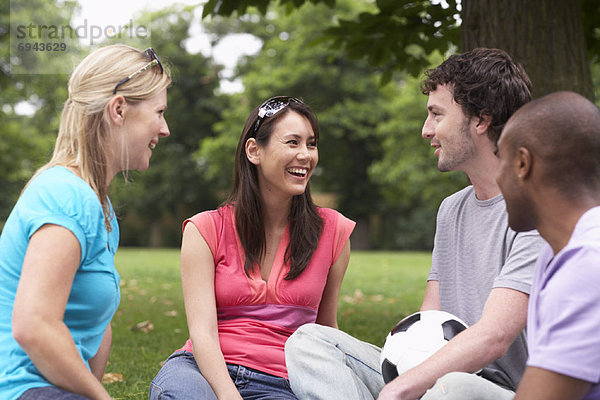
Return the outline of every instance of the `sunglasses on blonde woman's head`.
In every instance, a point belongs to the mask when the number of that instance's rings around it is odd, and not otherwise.
[[[294,97],[284,96],[279,96],[270,98],[266,101],[259,107],[257,119],[252,132],[253,136],[258,130],[264,119],[271,117],[286,107],[292,102],[304,104],[300,99]]]
[[[164,70],[162,65],[154,49],[150,47],[144,51],[145,55],[149,57],[151,61],[135,72],[119,82],[115,87],[112,94],[116,94],[119,87],[138,75],[151,68],[157,65],[160,69],[160,73],[163,74]]]

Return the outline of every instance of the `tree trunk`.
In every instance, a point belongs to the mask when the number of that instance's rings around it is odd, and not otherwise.
[[[580,0],[462,0],[462,46],[464,51],[479,47],[490,47],[504,49],[518,62],[523,65],[532,80],[534,98],[559,90],[570,90],[581,94],[594,101],[593,87],[586,49]]]

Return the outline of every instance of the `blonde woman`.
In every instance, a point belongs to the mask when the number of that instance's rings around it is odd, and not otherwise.
[[[113,177],[122,170],[147,170],[152,152],[161,138],[168,136],[169,130],[163,115],[167,106],[166,91],[171,79],[152,48],[142,51],[123,45],[112,45],[94,51],[77,66],[69,80],[67,100],[62,113],[57,141],[52,159],[36,173],[25,188],[6,222],[0,238],[0,399],[110,399],[101,382],[111,347],[111,320],[120,300],[119,276],[113,264],[119,240],[119,228],[107,192]]]

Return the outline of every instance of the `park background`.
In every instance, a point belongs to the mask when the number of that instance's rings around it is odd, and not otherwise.
[[[182,220],[198,212],[217,207],[226,197],[232,181],[233,154],[246,117],[253,108],[271,95],[299,96],[315,110],[320,121],[319,165],[310,183],[317,204],[335,208],[358,223],[352,239],[353,253],[340,300],[340,327],[359,338],[381,345],[389,328],[402,317],[417,309],[422,297],[433,242],[436,210],[444,197],[468,184],[464,173],[438,173],[430,143],[420,136],[427,98],[419,90],[423,71],[453,53],[481,46],[502,48],[525,66],[534,84],[534,98],[556,90],[574,90],[595,101],[600,87],[600,3],[596,0],[465,0],[461,1],[389,0],[211,0],[197,4],[172,4],[163,9],[139,10],[131,24],[151,26],[151,41],[124,36],[89,45],[72,39],[66,52],[17,53],[11,23],[24,20],[58,26],[70,25],[81,9],[77,1],[27,0],[0,0],[0,230],[26,181],[51,155],[66,92],[67,74],[51,72],[69,70],[95,46],[121,41],[143,49],[151,45],[172,71],[173,84],[168,93],[167,119],[171,134],[154,149],[149,170],[114,179],[110,194],[121,224],[121,246],[116,259],[122,278],[122,304],[113,321],[114,345],[107,371],[116,381],[107,387],[115,398],[146,398],[147,383],[160,367],[160,361],[187,339],[187,331],[179,281],[178,258]],[[212,54],[189,50],[199,28],[213,49],[230,39],[250,35],[259,48],[240,57],[233,71],[218,62]],[[239,87],[236,91],[226,90],[233,82]],[[31,73],[34,66],[44,72]]]

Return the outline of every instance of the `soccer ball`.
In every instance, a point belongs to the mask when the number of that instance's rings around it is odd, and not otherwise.
[[[430,310],[414,313],[401,320],[391,331],[388,335],[382,350],[380,359],[383,378],[386,384],[399,375],[419,364],[445,345],[448,341],[468,327],[464,322],[454,315],[443,311]]]

